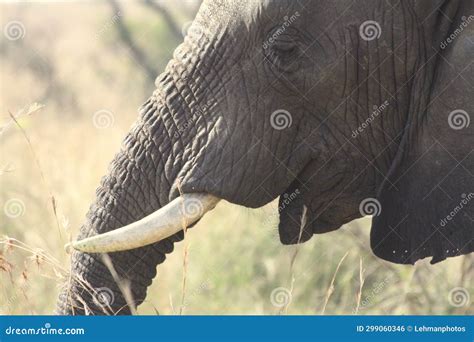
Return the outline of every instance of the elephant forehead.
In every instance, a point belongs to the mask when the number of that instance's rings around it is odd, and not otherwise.
[[[217,0],[206,0],[201,7],[202,13],[208,21],[217,21],[221,22],[226,21],[232,21],[244,18],[248,18],[251,14],[254,9],[259,7],[260,3],[259,1],[249,1],[239,0],[235,1]]]
[[[232,1],[224,0],[206,0],[201,7],[201,13],[208,22],[217,22],[221,23],[228,22],[240,22],[250,24],[258,17],[258,23],[267,22],[276,22],[284,16],[289,14],[289,12],[299,9],[309,10],[310,7],[314,7],[314,4],[305,6],[300,4],[299,1],[289,0],[236,0]]]
[[[200,9],[197,20],[201,26],[208,30],[208,33],[213,34],[224,32],[239,39],[245,39],[249,35],[267,34],[271,29],[281,27],[284,32],[290,26],[301,31],[313,32],[312,36],[320,36],[323,32],[337,34],[337,25],[347,25],[358,24],[362,18],[366,17],[364,10],[357,6],[357,2],[345,0],[335,0],[330,2],[322,0],[234,0],[205,0]],[[328,30],[331,26],[335,29]]]

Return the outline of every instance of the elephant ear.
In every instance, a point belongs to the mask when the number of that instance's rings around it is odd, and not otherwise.
[[[371,246],[376,255],[386,260],[403,264],[414,264],[417,260],[432,256],[431,263],[436,263],[447,258],[474,252],[474,124],[470,122],[474,114],[474,104],[471,96],[473,92],[474,67],[470,63],[474,47],[469,41],[469,35],[459,37],[439,58],[430,103],[425,112],[414,114],[405,130],[398,154],[377,197],[381,204],[381,213],[373,219],[371,235]],[[424,106],[418,102],[416,106]]]

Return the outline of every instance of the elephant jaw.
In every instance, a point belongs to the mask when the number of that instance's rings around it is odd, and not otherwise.
[[[71,248],[75,249],[82,252],[93,253],[103,253],[125,251],[149,245],[160,241],[180,231],[185,229],[197,221],[216,206],[220,199],[212,195],[203,193],[190,193],[181,195],[163,207],[138,221],[112,231],[83,239],[66,245],[66,251],[70,252]]]

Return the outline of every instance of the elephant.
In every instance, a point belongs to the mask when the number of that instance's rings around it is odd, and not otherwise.
[[[473,112],[474,1],[468,0],[253,0],[204,0],[192,25],[162,74],[157,77],[153,94],[140,108],[138,117],[102,180],[78,237],[69,247],[72,252],[71,278],[58,297],[57,314],[130,314],[145,300],[147,289],[155,276],[157,267],[184,237],[186,227],[191,227],[221,199],[240,206],[257,208],[279,198],[279,234],[282,245],[304,243],[314,235],[334,231],[352,220],[372,214],[370,245],[375,255],[389,262],[412,265],[418,260],[430,257],[432,263],[474,252],[474,127],[469,123]],[[95,296],[104,287],[114,296],[114,302],[105,304]],[[119,280],[129,286],[123,292]]]

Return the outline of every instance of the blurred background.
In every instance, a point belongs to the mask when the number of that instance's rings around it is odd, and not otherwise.
[[[137,109],[153,91],[155,77],[163,71],[175,48],[182,40],[201,2],[190,0],[140,1],[123,2],[107,1],[16,2],[4,1],[0,3],[0,212],[0,314],[48,314],[53,312],[59,288],[68,277],[69,259],[62,246],[75,236],[95,195],[95,190],[126,133],[137,116]],[[158,269],[158,275],[149,289],[147,301],[139,307],[139,314],[453,314],[473,314],[474,278],[474,255],[453,258],[433,266],[425,259],[413,267],[391,264],[375,257],[369,248],[370,217],[355,221],[335,232],[315,236],[302,246],[284,246],[279,243],[277,201],[255,211],[223,202],[187,234],[186,241],[176,244],[176,249]]]

